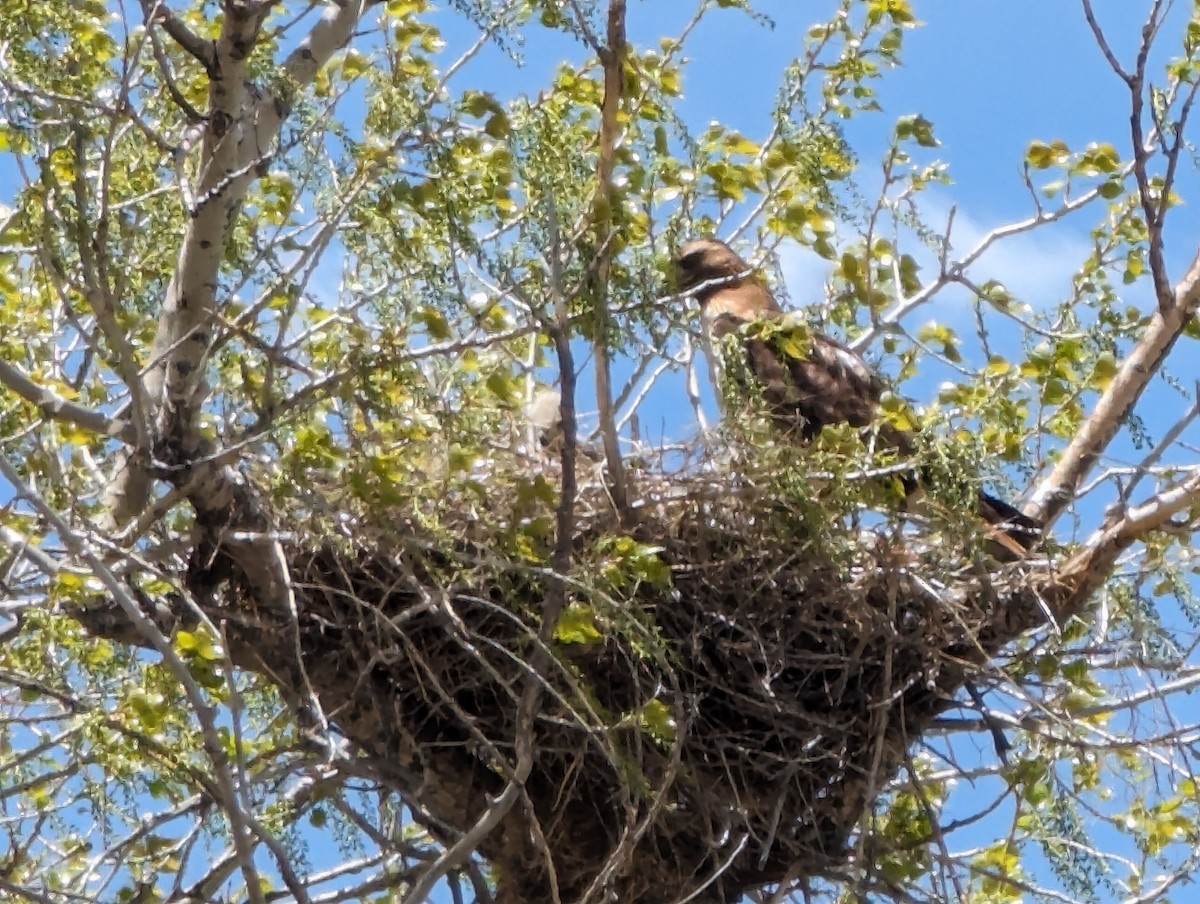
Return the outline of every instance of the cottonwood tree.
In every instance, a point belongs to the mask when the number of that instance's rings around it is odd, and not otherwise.
[[[1124,141],[1075,147],[1033,134],[1023,163],[1029,215],[967,242],[922,199],[949,178],[927,118],[880,111],[876,93],[921,11],[900,0],[830,1],[778,83],[774,113],[754,135],[681,116],[691,37],[723,16],[766,17],[740,0],[704,0],[661,42],[633,42],[641,10],[622,1],[460,0],[441,12],[424,2],[0,2],[0,174],[0,441],[3,631],[0,647],[0,893],[26,901],[453,901],[1164,900],[1194,876],[1198,828],[1193,725],[1182,696],[1195,685],[1192,539],[1197,529],[1196,393],[1186,360],[1200,294],[1200,263],[1169,257],[1198,242],[1182,210],[1197,165],[1188,123],[1200,80],[1200,15],[1154,0],[1133,53],[1111,45],[1088,0],[1080,11],[1126,100]],[[897,462],[858,434],[835,430],[798,449],[733,396],[718,421],[692,306],[669,283],[671,250],[696,233],[725,237],[773,279],[779,259],[825,260],[827,291],[803,315],[873,359],[893,385],[880,416],[920,433],[915,461]],[[1091,247],[1063,298],[1018,298],[986,252],[1066,223],[1090,230]],[[971,485],[986,478],[1046,522],[1045,544],[1025,562],[995,562],[970,517]],[[533,96],[502,90],[496,68],[548,34],[570,36],[574,53]],[[873,117],[893,124],[882,164],[846,144],[844,122]],[[894,474],[918,467],[931,483],[920,507],[896,496]],[[929,318],[947,298],[975,325]],[[467,20],[474,43],[444,43]]]

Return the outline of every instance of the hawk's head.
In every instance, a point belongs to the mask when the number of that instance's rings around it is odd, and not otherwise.
[[[686,242],[678,251],[676,257],[676,277],[681,291],[688,292],[700,285],[711,280],[725,280],[696,294],[697,299],[703,306],[713,292],[726,287],[739,284],[749,278],[753,268],[724,242],[714,238],[702,238]]]

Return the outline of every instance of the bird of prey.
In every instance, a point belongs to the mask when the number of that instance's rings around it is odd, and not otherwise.
[[[680,289],[695,296],[700,306],[702,319],[710,343],[739,330],[747,369],[759,387],[774,424],[783,432],[804,443],[813,440],[826,425],[847,424],[858,429],[875,425],[884,384],[864,359],[842,343],[817,331],[790,331],[783,325],[785,313],[753,267],[722,241],[712,238],[701,238],[685,243],[677,252],[676,267]],[[1040,539],[1040,525],[1011,505],[981,490],[978,494],[978,514],[988,524],[999,558],[1023,557]],[[913,453],[913,436],[891,423],[877,423],[878,441],[905,456]],[[922,480],[918,473],[903,476],[906,493],[917,490]],[[797,332],[803,337],[798,349],[792,340],[785,349],[775,338],[795,336]],[[772,324],[782,326],[773,338]]]

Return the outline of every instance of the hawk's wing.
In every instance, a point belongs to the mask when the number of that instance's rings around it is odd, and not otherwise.
[[[846,424],[860,429],[874,425],[879,441],[904,456],[913,452],[912,434],[878,416],[883,384],[865,361],[845,345],[823,334],[790,327],[772,293],[751,274],[753,268],[724,243],[709,237],[688,243],[679,252],[680,283],[686,290],[693,290],[701,307],[710,366],[717,364],[715,341],[734,332],[744,351],[744,367],[724,367],[726,378],[739,385],[744,395],[755,382],[777,426],[804,441],[812,440],[826,425]],[[976,511],[989,526],[994,554],[1002,558],[1018,558],[1041,540],[1041,525],[1008,504],[980,490]],[[907,492],[918,488],[923,479],[920,470],[902,477]]]
[[[807,441],[815,437],[825,425],[846,424],[855,427],[867,427],[874,421],[883,386],[879,379],[863,359],[841,343],[823,334],[779,323],[783,316],[772,312],[759,319],[767,328],[738,337],[745,348],[747,370],[758,385],[773,418],[780,426]],[[726,323],[725,333],[733,325]]]

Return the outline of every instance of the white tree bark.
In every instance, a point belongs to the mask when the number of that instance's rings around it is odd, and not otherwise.
[[[1070,504],[1077,489],[1109,442],[1113,439],[1130,411],[1157,373],[1174,344],[1200,307],[1200,250],[1186,274],[1174,287],[1170,304],[1155,311],[1144,334],[1102,394],[1096,406],[1077,431],[1052,471],[1035,489],[1026,510],[1027,514],[1042,519],[1048,526]]]
[[[189,52],[201,54],[210,78],[209,105],[197,182],[189,197],[194,198],[174,275],[167,289],[145,377],[145,397],[154,410],[133,412],[135,417],[152,426],[153,449],[131,449],[119,457],[104,499],[112,524],[123,525],[144,509],[150,493],[149,457],[165,457],[173,464],[190,463],[203,454],[198,422],[207,389],[203,377],[216,321],[218,276],[225,247],[247,190],[271,159],[279,130],[290,109],[295,92],[308,84],[336,51],[347,43],[370,0],[348,0],[331,4],[307,36],[285,60],[270,91],[246,80],[246,64],[272,2],[229,2],[223,3],[224,17],[221,36],[210,46],[181,32],[184,26],[156,8],[152,11]],[[230,505],[236,475],[211,460],[190,476],[193,504],[210,511]]]

